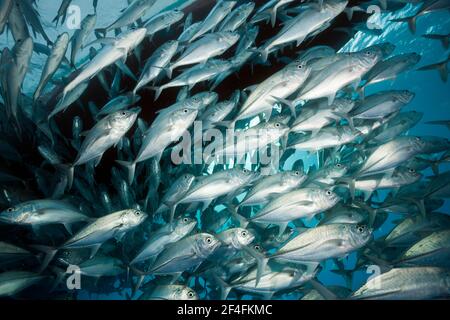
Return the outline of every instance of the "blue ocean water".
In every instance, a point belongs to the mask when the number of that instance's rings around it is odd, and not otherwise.
[[[406,23],[399,23],[388,21],[392,19],[408,16],[417,10],[419,6],[407,5],[404,9],[391,13],[374,14],[369,20],[377,23],[383,29],[383,33],[377,36],[362,32],[358,32],[351,40],[342,47],[341,51],[356,51],[374,44],[388,41],[395,44],[396,48],[393,54],[398,54],[416,52],[422,56],[418,67],[438,62],[447,58],[449,51],[444,49],[439,41],[433,41],[419,36],[426,33],[434,33],[447,34],[450,29],[450,16],[448,12],[439,12],[426,15],[418,19],[416,35],[411,33]],[[403,111],[416,110],[424,113],[423,119],[407,134],[425,136],[429,135],[450,138],[450,132],[446,127],[430,125],[424,122],[442,119],[450,119],[450,83],[442,82],[437,71],[416,71],[412,70],[399,75],[396,79],[382,82],[368,87],[365,95],[382,90],[395,89],[407,89],[415,92],[415,99],[405,107]],[[62,32],[67,32],[72,35],[74,31],[65,24],[56,28],[50,23],[57,8],[54,1],[39,1],[39,11],[46,26],[46,30],[51,39]],[[113,20],[121,9],[127,4],[127,0],[100,1],[97,11],[102,13],[98,15],[97,26],[104,26]],[[32,67],[25,79],[24,88],[24,93],[31,95],[37,84],[42,67],[45,62],[45,56],[33,54]],[[149,17],[164,10],[175,8],[183,8],[195,1],[188,1],[164,0],[157,3],[145,16]],[[321,272],[318,279],[326,285],[346,285],[344,278],[331,272]],[[111,295],[91,294],[82,290],[78,296],[82,299],[124,299],[123,292]],[[82,17],[93,13],[92,0],[74,0],[71,4],[80,6]],[[314,164],[316,160],[315,156],[309,156],[305,153],[298,152],[285,164],[288,168],[296,159],[303,159],[307,166]],[[359,288],[366,280],[371,275],[362,271],[354,274],[352,285],[353,290]],[[390,231],[393,226],[392,221],[397,218],[393,215],[376,231],[375,238],[381,237]],[[9,35],[3,34],[0,38],[0,46],[12,47],[14,43]],[[350,269],[355,262],[355,255],[351,254],[348,258],[345,265]],[[450,213],[450,204],[447,200],[439,212]],[[285,299],[297,299],[299,294],[295,292],[281,297]],[[65,76],[67,71],[63,69],[57,73],[56,78]],[[450,165],[442,164],[441,171],[450,170]],[[427,175],[433,174],[430,170],[423,173]],[[87,48],[80,54],[87,55]]]

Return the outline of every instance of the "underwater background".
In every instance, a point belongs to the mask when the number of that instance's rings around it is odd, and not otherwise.
[[[402,111],[414,111],[423,112],[423,119],[409,131],[408,135],[444,137],[450,139],[450,131],[447,127],[427,124],[427,121],[450,119],[450,82],[443,82],[436,70],[422,71],[414,70],[419,67],[446,60],[450,52],[438,41],[433,41],[419,36],[426,33],[448,34],[450,27],[450,15],[448,11],[435,12],[418,18],[416,34],[412,34],[406,23],[397,23],[389,20],[408,16],[417,11],[417,5],[407,4],[403,9],[386,13],[374,14],[368,19],[382,28],[382,34],[372,34],[368,32],[359,31],[352,37],[336,33],[328,34],[326,44],[333,46],[332,40],[335,36],[337,44],[345,40],[338,51],[345,52],[354,52],[378,43],[389,42],[395,45],[394,55],[415,52],[422,56],[415,69],[399,74],[395,79],[385,81],[369,86],[366,90],[366,95],[383,90],[398,89],[407,89],[415,92],[415,98]],[[50,39],[54,39],[63,32],[68,32],[70,36],[76,31],[64,23],[56,26],[52,21],[61,1],[39,0],[37,4],[41,20]],[[117,17],[118,12],[129,4],[127,0],[98,0],[96,26],[106,26]],[[23,93],[32,96],[36,87],[47,56],[34,53],[23,86]],[[161,12],[177,8],[182,9],[200,2],[209,0],[174,1],[170,0],[159,1],[146,13],[145,17],[150,17]],[[177,92],[168,90],[162,99],[154,103],[148,102],[143,108],[142,115],[149,123],[157,110],[174,102]],[[318,279],[326,286],[347,286],[345,277],[332,272],[333,262],[328,260],[325,269],[318,275]],[[129,289],[118,292],[97,293],[82,289],[75,293],[77,299],[125,299]],[[306,167],[317,164],[317,157],[297,150],[283,166],[287,171],[297,159],[302,159]],[[374,232],[375,239],[385,236],[394,227],[394,223],[401,215],[391,214],[381,227]],[[95,12],[91,0],[72,0],[71,5],[79,6],[82,18]],[[83,101],[107,101],[107,97],[99,98],[99,84],[94,83],[82,97]],[[371,274],[360,270],[354,273],[351,283],[352,292],[359,288]],[[183,27],[178,26],[175,30],[161,31],[153,42],[162,43],[164,39],[176,39]],[[79,107],[73,107],[60,117],[60,121],[66,121],[67,127],[60,130],[70,132],[71,119],[74,115],[83,114]],[[10,32],[4,32],[0,37],[0,46],[12,48],[15,44]],[[102,163],[97,169],[101,180],[107,181],[111,173],[102,172],[103,165],[107,166],[111,161],[107,159],[106,165]],[[283,295],[278,295],[276,299],[297,299],[302,295],[298,292],[294,291]],[[356,253],[352,253],[346,258],[345,267],[350,270],[356,262]],[[65,67],[61,67],[53,79],[61,79],[72,72]],[[450,215],[450,204],[448,199],[438,211]],[[79,54],[80,61],[89,54],[88,48],[84,48]],[[442,163],[439,171],[444,172],[450,169],[450,164]],[[430,168],[422,172],[425,176],[433,174]],[[87,42],[95,40],[95,35],[91,34]],[[232,85],[233,81],[223,84],[221,88]],[[231,87],[222,90],[230,92],[237,88]],[[251,295],[243,295],[242,299],[252,299]],[[378,197],[387,196],[382,192],[378,192]],[[239,88],[248,86],[240,83]],[[257,83],[250,78],[249,83]],[[315,226],[316,221],[310,223]],[[42,43],[46,42],[41,37]],[[85,123],[87,129],[89,124]]]

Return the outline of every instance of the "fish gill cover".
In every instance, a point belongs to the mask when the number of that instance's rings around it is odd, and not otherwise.
[[[274,0],[269,1],[63,0],[1,0],[0,5],[0,41],[2,48],[0,63],[1,122],[0,153],[1,206],[0,221],[0,297],[8,299],[349,299],[421,299],[444,298],[450,296],[450,223],[448,199],[450,195],[449,148],[450,113],[447,69],[450,25],[449,0],[323,1]]]

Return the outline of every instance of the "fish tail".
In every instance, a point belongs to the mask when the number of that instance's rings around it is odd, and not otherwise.
[[[231,286],[216,274],[215,273],[211,271],[212,272],[209,272],[214,279],[217,283],[217,284],[220,288],[220,299],[222,300],[226,300],[232,288],[232,286]]]
[[[162,92],[165,88],[164,86],[157,87],[151,86],[147,88],[151,89],[149,90],[154,90],[155,92],[154,97],[154,101],[156,101],[159,97]]]
[[[173,65],[169,65],[169,66],[163,69],[166,73],[166,75],[170,80],[172,77],[174,67]]]
[[[116,160],[116,162],[127,169],[128,183],[131,185],[134,179],[136,164],[135,162],[130,162],[126,161]]]
[[[267,257],[263,254],[250,247],[246,246],[248,247],[243,247],[244,251],[251,255],[256,261],[257,265],[257,269],[256,282],[255,286],[257,286],[264,272],[269,261],[269,258]]]
[[[274,99],[279,103],[280,103],[288,107],[294,118],[296,118],[296,114],[295,105],[294,103],[286,99],[273,96],[270,96]]]
[[[67,187],[69,191],[72,187],[74,175],[74,165],[72,164],[57,164],[56,167],[62,170],[65,175],[66,175],[67,179]]]
[[[408,24],[409,29],[413,35],[416,31],[416,22],[417,16],[412,16],[403,18],[393,19],[389,21],[396,22],[407,22]]]
[[[236,206],[231,204],[227,204],[227,208],[231,211],[232,217],[236,219],[239,223],[240,227],[245,228],[246,228],[249,223],[249,221],[244,217],[238,213],[238,210],[239,206]]]
[[[58,250],[59,249],[48,246],[40,245],[32,245],[32,247],[44,253],[45,255],[38,270],[38,274],[44,271],[52,260],[58,251]]]

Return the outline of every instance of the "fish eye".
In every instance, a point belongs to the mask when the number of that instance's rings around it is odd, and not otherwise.
[[[363,233],[365,230],[365,226],[359,225],[361,226],[357,226],[357,230],[359,233]]]
[[[409,172],[411,173],[415,173],[415,170],[413,168],[409,168]]]
[[[299,69],[302,69],[303,66],[300,64],[296,67]]]
[[[244,237],[248,236],[247,235],[247,231],[242,231],[241,235]]]
[[[194,293],[191,291],[188,292],[188,297],[191,298],[195,297],[194,296]]]
[[[140,211],[137,211],[136,209],[135,214],[139,216],[140,215]]]
[[[332,195],[332,192],[329,190],[327,190],[326,193],[329,197],[330,196]]]
[[[339,163],[337,164],[336,165],[337,168],[341,168],[343,166]]]
[[[367,51],[366,54],[367,55],[371,55],[373,53],[371,51]]]
[[[184,113],[188,113],[188,109],[184,109],[183,111]]]
[[[247,169],[243,169],[243,173],[248,173],[250,171]]]
[[[256,245],[255,244],[254,249],[258,251],[262,249],[261,248],[259,245]]]
[[[121,115],[125,116],[127,114],[125,113],[127,112],[123,111],[122,110]]]
[[[275,126],[275,127],[279,128],[277,127],[280,127],[280,123],[276,123]]]
[[[296,175],[300,175],[300,172],[299,171],[295,171],[294,175],[295,174]]]
[[[209,245],[212,241],[212,238],[211,237],[207,237],[206,240],[206,241]]]
[[[187,223],[188,222],[188,218],[186,216],[184,219],[183,217],[183,222]]]
[[[7,212],[11,212],[14,211],[14,208],[11,207],[7,209]]]

